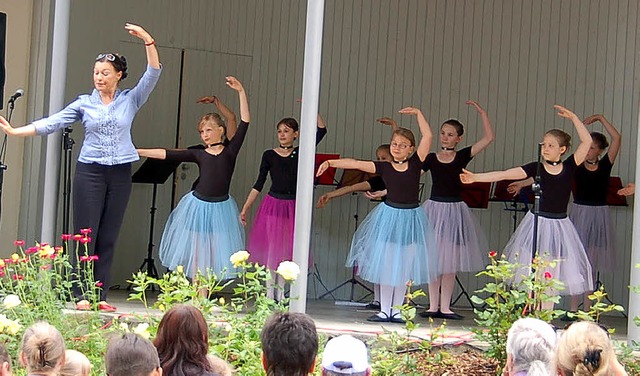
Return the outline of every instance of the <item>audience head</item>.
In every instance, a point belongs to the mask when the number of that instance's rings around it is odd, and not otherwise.
[[[558,368],[563,376],[602,375],[613,375],[617,364],[617,360],[610,340],[608,331],[595,322],[582,321],[571,324],[563,333],[558,342],[556,353]]]
[[[162,376],[162,371],[156,349],[150,341],[134,333],[126,333],[110,340],[107,349],[105,357],[105,366],[107,376]]]
[[[50,375],[57,374],[65,361],[65,345],[64,340],[60,332],[53,326],[45,322],[38,322],[27,329],[23,335],[20,352],[20,357],[21,361],[27,369],[29,374],[35,374]]]
[[[11,357],[10,357],[6,348],[3,344],[0,343],[0,376],[11,376],[12,374],[11,361],[12,363]]]
[[[200,310],[191,305],[184,304],[175,306],[165,313],[159,325],[154,344],[157,349],[164,375],[170,376],[176,374],[200,374],[206,371],[212,371],[211,365],[207,358],[208,348],[208,327],[204,317]]]
[[[548,324],[541,320],[533,318],[522,318],[513,323],[508,332],[506,348],[507,354],[507,362],[506,369],[509,375],[514,375],[519,372],[525,371],[528,376],[550,376],[555,375],[556,369],[554,359],[554,353],[556,341],[556,334],[553,328]]]
[[[212,373],[216,375],[223,376],[232,376],[234,371],[232,367],[224,360],[214,355],[208,354],[207,358],[212,368]]]
[[[368,376],[372,373],[368,360],[367,348],[363,342],[349,335],[341,335],[328,341],[325,347],[322,357],[322,372],[323,376],[337,376],[341,375],[364,376]]]
[[[64,365],[60,371],[58,376],[89,376],[91,371],[91,364],[88,358],[83,354],[75,350],[66,350],[65,355],[65,361]]]
[[[261,339],[263,355],[263,366],[268,376],[304,376],[313,371],[318,348],[318,338],[315,325],[308,315],[301,313],[277,312],[270,316],[267,320],[261,334]]]

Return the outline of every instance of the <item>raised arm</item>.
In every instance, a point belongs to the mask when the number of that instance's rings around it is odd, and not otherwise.
[[[145,46],[146,53],[147,59],[147,64],[152,67],[156,69],[160,69],[160,64],[158,52],[156,47],[154,38],[146,31],[140,26],[129,23],[125,23],[125,28],[130,34],[140,39],[144,42]]]
[[[338,159],[328,160],[322,163],[318,168],[317,172],[316,177],[318,177],[324,173],[329,167],[345,169],[355,169],[369,173],[375,173],[375,164],[371,161],[363,161],[350,158],[344,158]]]
[[[156,149],[137,149],[137,151],[140,157],[144,157],[163,160],[166,159],[166,149],[162,149],[158,148]]]
[[[463,173],[460,174],[460,179],[462,183],[466,184],[470,184],[476,182],[494,182],[504,180],[518,180],[525,179],[527,176],[524,170],[520,167],[515,167],[510,169],[501,171],[495,171],[483,173],[473,173],[463,168]]]
[[[206,96],[199,99],[196,103],[207,104],[214,104],[218,111],[222,115],[226,122],[226,135],[228,139],[232,139],[235,134],[237,130],[237,121],[235,113],[228,108],[217,96]]]
[[[433,136],[431,131],[430,126],[427,121],[422,112],[418,108],[412,107],[405,107],[398,112],[405,114],[415,115],[417,119],[419,128],[422,136],[419,142],[417,147],[416,152],[420,160],[424,161],[429,152]]]
[[[248,100],[246,92],[242,84],[235,77],[231,76],[226,76],[226,82],[227,86],[237,91],[239,96],[240,106],[240,120],[250,124],[250,114]]]
[[[0,127],[5,134],[12,136],[22,136],[20,137],[35,136],[36,132],[35,126],[31,124],[16,128],[15,128],[2,116],[0,116]]]
[[[369,182],[365,181],[348,186],[342,187],[333,191],[328,192],[322,195],[319,199],[316,206],[317,208],[321,208],[325,207],[328,202],[332,199],[340,197],[354,192],[358,192],[371,190],[371,186]]]
[[[477,102],[469,100],[466,104],[474,107],[477,111],[481,117],[484,133],[483,137],[474,144],[472,145],[471,152],[472,157],[476,155],[490,145],[495,139],[495,135],[491,125],[489,117],[487,113]]]
[[[393,134],[399,127],[396,121],[388,117],[382,117],[375,120],[380,123],[391,127],[391,130]]]
[[[621,143],[621,135],[617,129],[601,114],[597,114],[590,116],[583,121],[584,125],[589,125],[595,122],[595,121],[599,121],[604,127],[606,131],[609,135],[611,140],[607,153],[612,164],[613,164],[615,160],[620,149]]]
[[[592,141],[590,133],[582,122],[576,114],[562,106],[556,105],[553,107],[558,111],[558,115],[565,118],[570,119],[574,125],[581,141],[574,153],[574,156],[576,164],[579,165],[583,163],[591,145]]]

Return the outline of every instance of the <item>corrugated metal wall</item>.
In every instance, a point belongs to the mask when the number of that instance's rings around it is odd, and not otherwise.
[[[378,144],[388,142],[390,130],[374,122],[377,117],[388,115],[417,132],[416,122],[396,114],[402,106],[413,105],[422,108],[434,131],[445,118],[458,117],[467,127],[462,145],[470,145],[483,134],[477,112],[463,103],[468,99],[478,100],[488,111],[496,132],[496,142],[471,162],[470,169],[480,171],[506,168],[534,160],[536,144],[546,128],[559,127],[572,132],[571,124],[557,117],[551,105],[559,103],[584,116],[601,112],[616,125],[623,135],[623,147],[613,172],[626,182],[634,179],[639,63],[638,2],[623,0],[502,0],[429,0],[330,0],[326,2],[320,108],[330,132],[318,148],[319,152],[335,152],[345,156],[371,159]],[[238,57],[216,60],[225,66],[215,68],[221,75],[236,71],[252,72],[241,78],[249,91],[253,122],[238,163],[231,192],[241,204],[254,181],[262,151],[276,145],[275,123],[284,116],[299,117],[299,105],[294,102],[301,94],[306,2],[298,0],[267,0],[113,1],[106,7],[100,1],[72,1],[69,71],[81,74],[68,74],[68,99],[91,88],[90,73],[91,57],[101,49],[121,49],[132,50],[131,68],[141,70],[143,49],[121,29],[125,21],[139,22],[152,32],[163,55],[165,89],[156,91],[140,115],[134,136],[139,146],[173,146],[176,133],[176,112],[179,78],[183,77],[182,103],[193,102],[198,95],[215,94],[237,109],[235,93],[205,92],[209,80],[184,71],[195,60],[217,55]],[[360,196],[347,196],[314,213],[314,258],[323,281],[331,288],[351,275],[344,265],[357,214],[360,222],[374,205]],[[134,187],[134,198],[120,242],[116,278],[123,280],[133,271],[136,257],[143,258],[147,241],[145,233],[150,195],[148,187]],[[632,219],[630,207],[613,209],[618,241],[619,274],[602,276],[614,302],[627,302],[627,292]],[[488,209],[474,210],[487,233],[492,248],[501,250],[511,234],[513,222],[501,203],[490,203]],[[180,128],[194,138],[194,121],[205,109],[184,105]],[[156,240],[160,235],[170,199],[170,187],[162,187]],[[460,278],[470,291],[478,288],[477,278],[466,274]],[[318,185],[317,196],[333,188]],[[340,298],[348,297],[348,288],[337,291]],[[219,82],[210,82],[211,92],[220,87]],[[185,64],[175,67],[184,52]],[[429,179],[427,183],[423,198],[428,197]],[[144,121],[153,116],[162,122]]]

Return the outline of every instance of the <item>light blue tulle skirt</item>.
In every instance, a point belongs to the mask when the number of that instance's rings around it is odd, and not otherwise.
[[[170,215],[164,230],[160,244],[159,253],[160,259],[163,265],[171,270],[175,270],[177,266],[182,265],[187,276],[192,277],[196,275],[197,271],[204,273],[209,269],[219,275],[226,268],[227,272],[225,277],[233,277],[234,269],[229,260],[230,256],[237,251],[244,249],[244,229],[239,219],[239,213],[236,202],[232,197],[220,202],[210,202],[199,199],[194,196],[193,192],[189,192],[182,198],[177,206]]]
[[[392,207],[385,203],[381,203],[369,213],[357,230],[352,241],[350,252],[347,262],[347,266],[358,266],[358,275],[365,280],[378,284],[392,286],[400,286],[406,284],[410,279],[415,284],[426,284],[437,276],[437,262],[436,243],[432,228],[422,208],[402,209]]]

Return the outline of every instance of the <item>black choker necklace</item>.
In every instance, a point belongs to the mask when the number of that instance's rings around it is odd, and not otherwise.
[[[444,147],[444,146],[440,148],[444,151],[454,151],[455,149],[455,147],[450,147],[452,148]]]
[[[599,161],[597,158],[594,162],[584,159],[586,160],[584,161],[588,164],[593,165],[597,165]]]
[[[281,148],[285,150],[292,149],[293,147],[293,145],[287,146],[283,146],[285,145],[280,144],[280,148]]]
[[[558,164],[562,163],[562,160],[554,161],[545,160],[546,163],[553,166],[560,165]]]
[[[210,143],[209,147],[213,147],[221,145],[225,145],[224,144],[223,142],[219,142],[211,144]]]
[[[393,159],[393,163],[400,164],[402,164],[406,162],[407,161],[406,159],[401,161],[396,161],[398,160]]]

